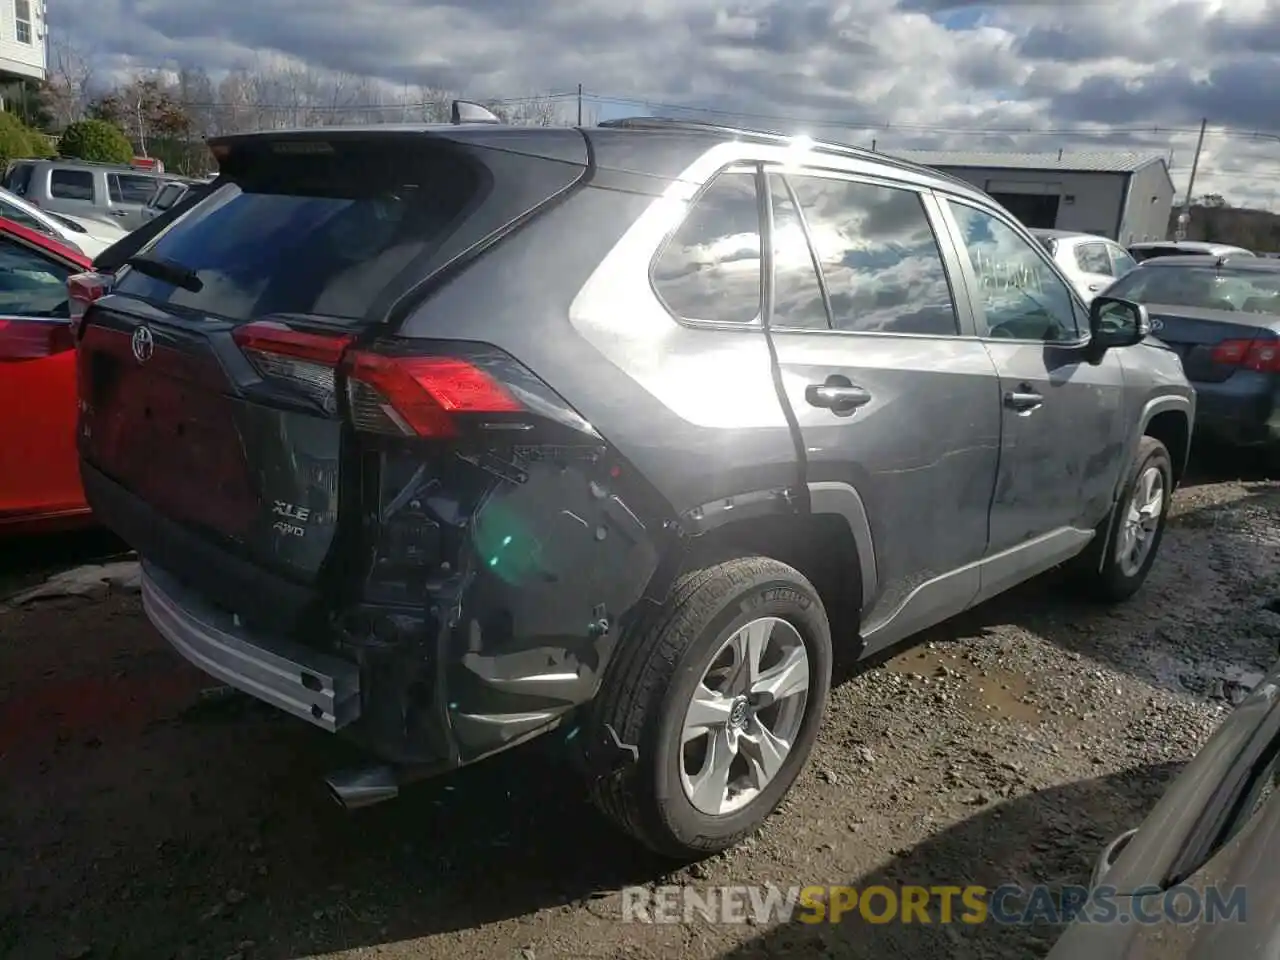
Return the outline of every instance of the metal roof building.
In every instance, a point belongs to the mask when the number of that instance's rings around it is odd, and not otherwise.
[[[1028,226],[1084,232],[1106,236],[1123,243],[1165,239],[1175,191],[1165,158],[1159,154],[1109,151],[1022,153],[905,150],[891,152],[893,156],[941,169],[984,190]]]

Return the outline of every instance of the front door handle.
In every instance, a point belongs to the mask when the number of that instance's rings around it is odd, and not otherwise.
[[[1019,390],[1004,392],[1004,405],[1020,414],[1028,414],[1041,406],[1044,400],[1043,396],[1023,384]]]
[[[806,387],[805,394],[806,401],[812,406],[829,409],[836,413],[849,413],[871,402],[872,395],[864,388],[851,384],[845,377],[831,376],[823,384],[810,384]]]
[[[1096,292],[1101,290],[1106,285],[1101,282],[1096,282],[1088,285],[1087,289],[1091,292]]]

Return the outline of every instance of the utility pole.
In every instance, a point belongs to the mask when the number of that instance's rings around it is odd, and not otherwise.
[[[1194,185],[1207,125],[1207,118],[1203,118],[1201,125],[1197,145],[1195,151],[1182,211],[1178,219],[1178,224],[1175,234],[1175,240],[1185,240],[1190,221],[1190,211],[1192,203]]]
[[[577,125],[582,127],[583,119],[583,85],[579,82],[577,89]]]

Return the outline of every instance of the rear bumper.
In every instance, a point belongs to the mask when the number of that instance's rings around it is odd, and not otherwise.
[[[1241,371],[1221,383],[1193,382],[1197,394],[1196,431],[1202,435],[1236,445],[1262,445],[1280,442],[1280,390],[1273,375]]]
[[[208,604],[174,578],[144,561],[142,571],[142,595],[145,612],[155,627],[183,657],[208,674],[267,703],[330,732],[336,732],[356,720],[360,713],[360,677],[357,665],[282,639],[255,635],[239,624],[236,617]]]

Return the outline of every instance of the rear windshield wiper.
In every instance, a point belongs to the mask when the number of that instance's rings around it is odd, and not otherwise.
[[[142,273],[194,293],[200,292],[203,288],[203,282],[197,276],[195,271],[176,262],[142,255],[134,255],[125,260],[125,264],[132,267]]]

